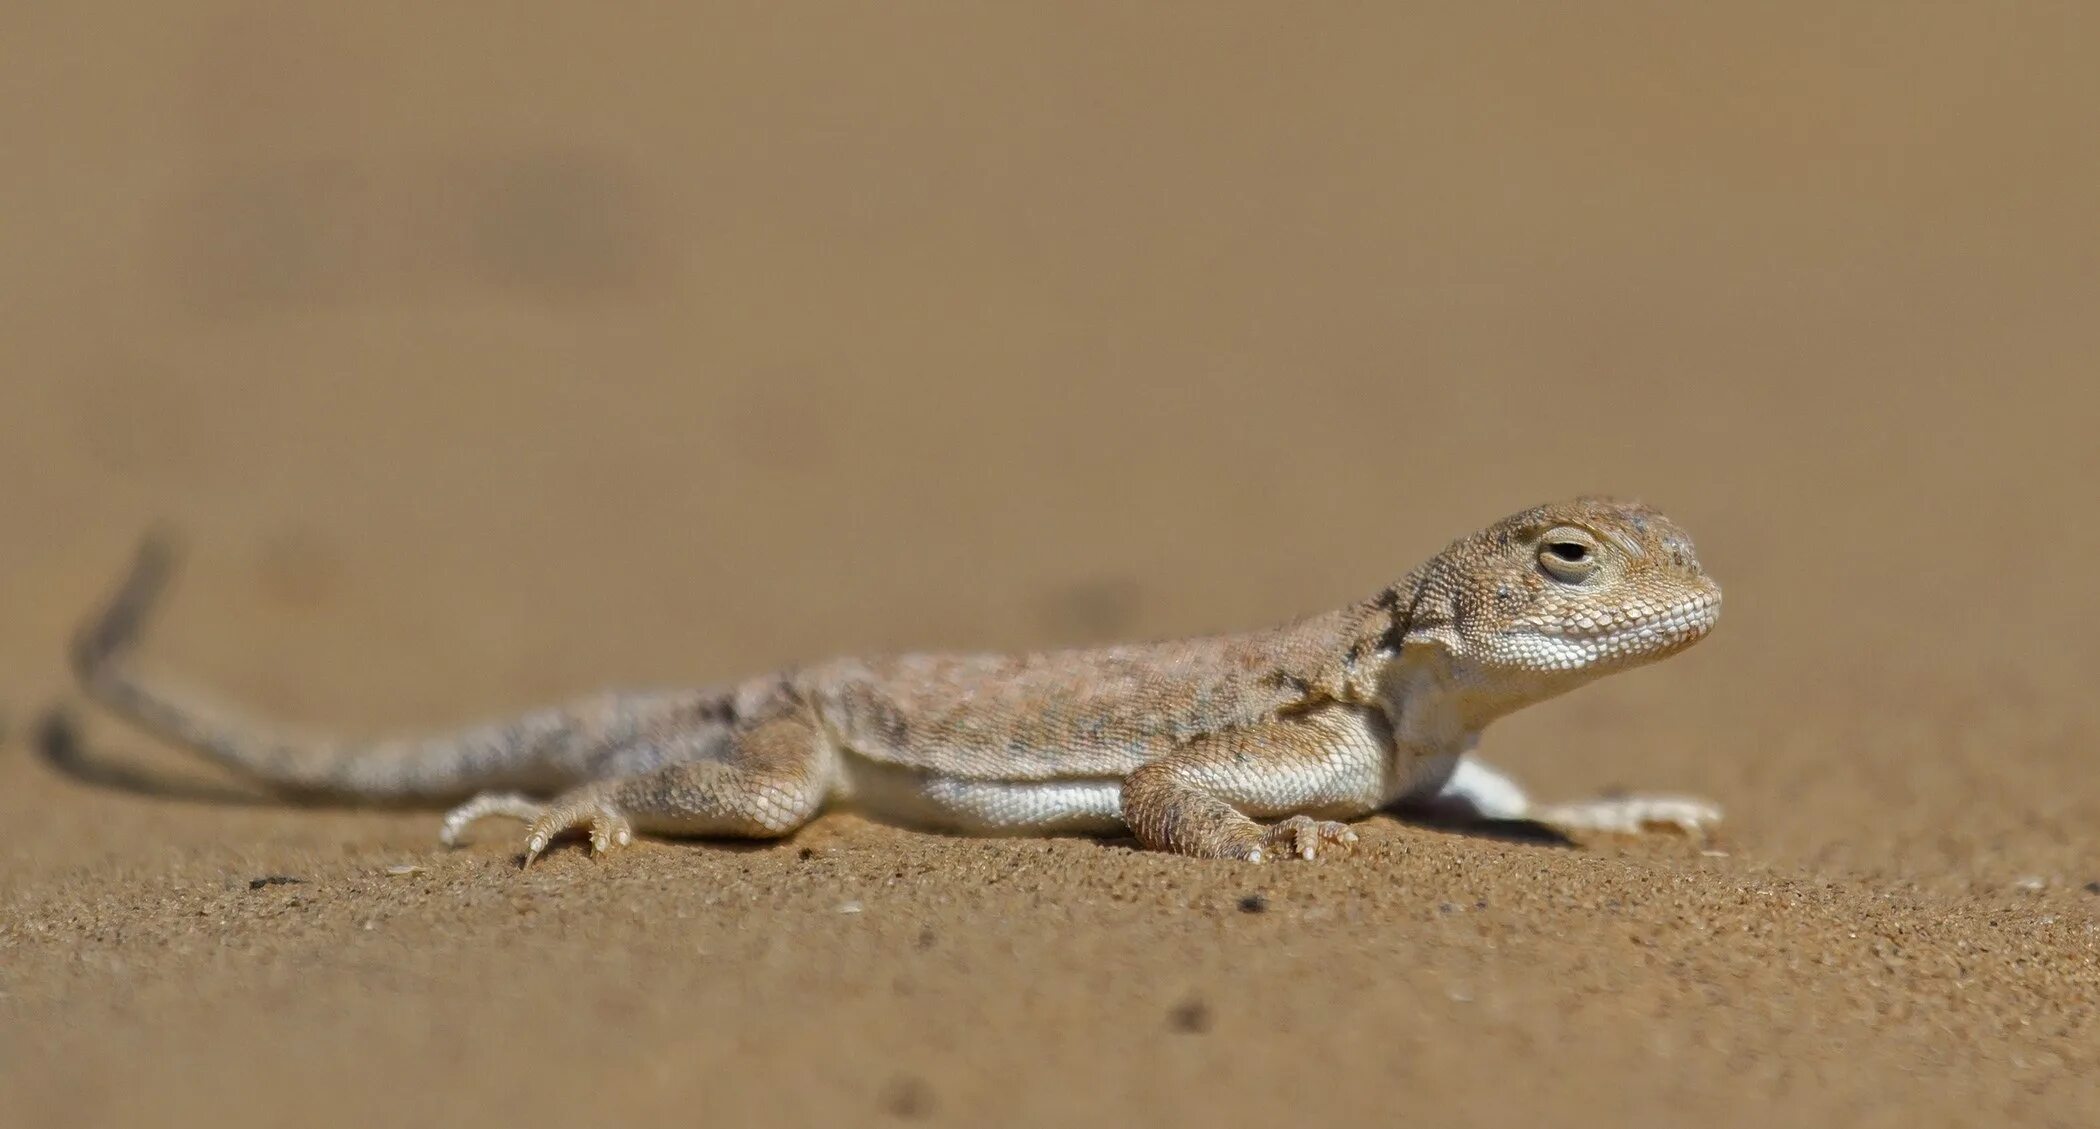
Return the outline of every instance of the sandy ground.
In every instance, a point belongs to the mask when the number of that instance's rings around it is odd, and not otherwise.
[[[0,28],[0,718],[0,1121],[9,1125],[661,1123],[1189,1123],[2091,1125],[2100,1121],[2100,735],[2094,358],[2100,355],[2100,83],[2092,9],[1556,6],[1305,10],[1272,5],[721,6],[606,19],[581,6],[176,4],[25,7]],[[650,844],[598,863],[571,849],[522,874],[503,827],[447,854],[429,813],[292,810],[87,711],[70,775],[36,755],[39,718],[68,700],[61,644],[151,521],[182,530],[193,552],[149,659],[273,717],[363,734],[450,724],[616,683],[695,683],[840,651],[1041,646],[1266,624],[1370,592],[1463,530],[1529,503],[1589,489],[1645,496],[1687,524],[1730,599],[1719,633],[1683,657],[1509,719],[1484,751],[1553,798],[1620,785],[1710,795],[1732,814],[1717,854],[1675,840],[1567,850],[1372,819],[1355,857],[1261,869],[1150,856],[1113,841],[960,841],[834,816],[781,845]]]

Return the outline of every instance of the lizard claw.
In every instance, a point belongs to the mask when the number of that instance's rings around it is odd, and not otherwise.
[[[1321,821],[1302,814],[1293,816],[1267,829],[1259,842],[1246,856],[1249,861],[1260,862],[1272,857],[1283,858],[1293,857],[1309,861],[1315,860],[1323,847],[1340,849],[1356,843],[1358,836],[1348,825],[1333,821]]]
[[[558,800],[532,822],[528,833],[522,867],[529,867],[559,835],[572,830],[588,831],[592,853],[596,855],[629,845],[633,839],[632,825],[621,812],[605,801],[585,798]]]

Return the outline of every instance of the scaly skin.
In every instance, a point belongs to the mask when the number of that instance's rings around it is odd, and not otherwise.
[[[1719,616],[1720,588],[1702,572],[1688,537],[1665,516],[1640,504],[1581,498],[1521,512],[1460,540],[1369,600],[1272,630],[1169,642],[1018,655],[910,655],[829,661],[715,689],[613,693],[439,738],[358,744],[279,738],[136,672],[126,660],[171,565],[165,545],[149,540],[116,598],[79,636],[72,656],[82,687],[117,713],[284,793],[376,802],[468,800],[447,815],[442,838],[449,844],[475,819],[497,814],[527,821],[527,864],[564,832],[587,832],[596,851],[612,850],[643,834],[765,838],[790,834],[829,804],[853,804],[883,817],[978,834],[1130,831],[1146,848],[1243,861],[1315,857],[1356,839],[1343,821],[1401,801],[1479,819],[1533,819],[1574,835],[1665,828],[1698,833],[1720,818],[1712,804],[1676,797],[1632,797],[1536,806],[1514,783],[1467,755],[1489,721],[1604,675],[1664,658],[1703,638]]]

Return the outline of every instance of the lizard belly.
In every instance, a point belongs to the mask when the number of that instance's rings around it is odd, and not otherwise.
[[[881,818],[945,830],[978,835],[1069,833],[1100,834],[1118,832],[1125,827],[1121,816],[1122,784],[1121,778],[1080,778],[1039,781],[999,781],[958,777],[900,765],[841,750],[839,801]]]

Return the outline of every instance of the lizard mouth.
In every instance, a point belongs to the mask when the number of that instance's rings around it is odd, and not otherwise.
[[[1674,604],[1649,607],[1636,606],[1630,615],[1608,616],[1579,613],[1566,619],[1528,622],[1516,626],[1520,634],[1572,644],[1607,655],[1633,655],[1688,645],[1707,634],[1717,621],[1721,606],[1721,595],[1717,588]]]

